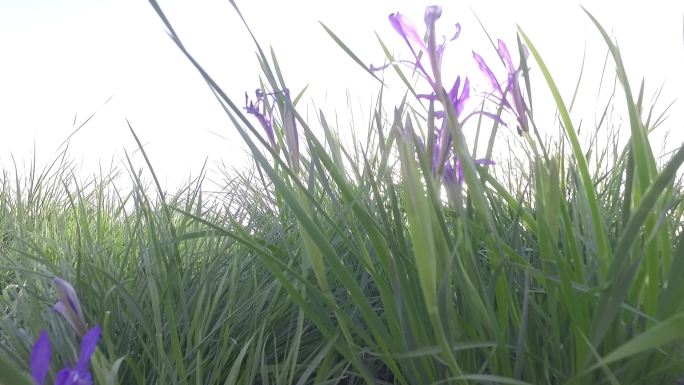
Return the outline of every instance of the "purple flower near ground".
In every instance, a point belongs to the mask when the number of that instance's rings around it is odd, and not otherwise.
[[[66,281],[56,276],[53,280],[54,285],[57,290],[59,301],[54,305],[52,309],[62,315],[67,320],[77,333],[81,336],[85,333],[87,329],[85,319],[81,307],[80,302],[73,287]]]
[[[31,352],[30,361],[30,367],[31,375],[37,385],[43,385],[48,372],[49,366],[51,359],[51,346],[49,337],[46,331],[41,331],[39,338],[35,342]]]
[[[517,130],[520,135],[529,131],[529,125],[527,115],[527,108],[525,104],[519,82],[520,68],[516,69],[513,64],[511,57],[506,45],[502,40],[498,40],[498,54],[504,63],[508,73],[506,89],[502,90],[501,86],[494,74],[479,54],[473,52],[473,57],[482,71],[488,78],[492,84],[495,94],[499,97],[503,107],[511,111],[516,117],[518,123]]]
[[[68,366],[59,371],[55,379],[55,385],[92,385],[92,376],[88,368],[91,359],[101,335],[101,326],[96,326],[87,331],[83,337],[77,362],[73,367]],[[34,381],[38,385],[44,385],[51,359],[51,347],[49,337],[46,331],[42,331],[31,351],[30,364],[31,375]]]

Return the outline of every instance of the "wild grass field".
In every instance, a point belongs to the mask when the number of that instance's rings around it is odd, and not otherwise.
[[[461,29],[448,31],[439,7],[428,7],[421,24],[398,12],[388,17],[397,35],[380,37],[382,51],[374,67],[354,54],[341,37],[323,25],[335,43],[379,83],[393,75],[407,88],[402,103],[386,111],[381,92],[373,116],[357,132],[363,144],[345,142],[323,112],[308,122],[297,109],[302,93],[288,88],[274,52],[254,41],[262,73],[244,102],[230,99],[183,44],[156,1],[150,1],[179,51],[198,69],[238,134],[253,153],[254,168],[227,173],[219,191],[208,191],[201,176],[173,194],[162,189],[149,158],[143,175],[129,162],[121,170],[84,180],[77,178],[67,157],[23,175],[3,174],[0,195],[0,384],[116,385],[311,384],[681,384],[684,380],[684,255],[681,167],[684,148],[660,155],[648,136],[655,130],[668,130],[667,108],[645,104],[644,87],[631,85],[617,45],[588,11],[611,59],[604,76],[615,79],[620,88],[599,112],[621,104],[629,113],[619,130],[602,117],[591,132],[607,140],[599,146],[584,136],[570,117],[573,101],[564,100],[533,39],[523,32],[491,42],[502,62],[486,62],[477,52],[472,55],[481,73],[461,74],[453,84],[443,82],[442,54]],[[530,82],[544,83],[551,92],[558,120],[536,124]],[[493,151],[508,136],[521,144],[507,159],[495,159]],[[469,78],[484,77],[491,86],[485,95],[470,92]],[[405,41],[405,51],[392,53],[381,43],[389,38]],[[540,127],[563,133],[552,141]]]

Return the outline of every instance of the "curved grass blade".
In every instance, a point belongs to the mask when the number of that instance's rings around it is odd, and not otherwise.
[[[540,54],[532,42],[521,28],[517,27],[520,33],[539,66],[542,72],[556,103],[565,131],[567,137],[570,141],[573,153],[580,173],[583,192],[586,196],[590,211],[598,258],[599,258],[602,276],[606,275],[611,254],[610,245],[608,240],[599,205],[598,197],[592,180],[587,161],[580,145],[578,136],[575,130],[568,111],[562,98],[559,90]]]

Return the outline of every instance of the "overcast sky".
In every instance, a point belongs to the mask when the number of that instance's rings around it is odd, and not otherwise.
[[[0,168],[13,168],[11,155],[23,161],[36,155],[40,163],[48,161],[72,130],[92,113],[97,114],[71,141],[71,158],[82,163],[86,171],[96,169],[98,161],[120,163],[125,149],[131,153],[136,147],[125,121],[130,120],[162,178],[172,185],[198,171],[204,161],[240,164],[245,159],[244,148],[207,86],[166,35],[163,26],[149,4],[141,0],[1,0],[0,11]],[[307,0],[237,0],[238,5],[263,46],[274,46],[288,84],[296,92],[311,84],[300,111],[313,113],[315,106],[344,119],[347,90],[356,105],[367,107],[378,85],[331,40],[317,22],[322,20],[368,64],[382,64],[383,54],[374,35],[376,31],[398,57],[407,57],[405,47],[387,21],[388,13],[399,11],[413,19],[421,28],[424,6],[434,2],[374,0],[323,1]],[[454,23],[461,22],[462,36],[449,46],[446,62],[453,75],[469,75],[476,91],[486,91],[486,84],[472,59],[471,50],[479,51],[501,73],[495,54],[472,12],[478,15],[492,36],[514,45],[517,22],[541,51],[565,98],[571,98],[586,44],[588,58],[576,118],[591,126],[599,112],[593,111],[606,47],[576,1],[479,1],[442,1],[444,12],[437,28],[448,36]],[[664,84],[660,107],[683,95],[684,41],[683,33],[684,1],[604,1],[582,2],[618,40],[635,92],[642,77],[646,78],[646,95],[650,97]],[[256,89],[259,73],[254,47],[228,0],[159,0],[187,47],[238,104],[244,102],[244,92]],[[673,107],[668,127],[673,133],[671,140],[676,146],[684,137],[683,101]],[[542,86],[543,78],[532,62],[533,81]],[[546,96],[541,93],[535,102],[543,105]],[[340,121],[340,129],[349,125]],[[611,79],[613,63],[609,61]],[[362,123],[366,116],[357,116]]]

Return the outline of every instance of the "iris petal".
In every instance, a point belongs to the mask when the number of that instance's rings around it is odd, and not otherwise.
[[[66,318],[78,333],[82,335],[85,332],[86,328],[85,318],[78,298],[74,289],[69,282],[58,277],[54,277],[53,282],[57,290],[58,296],[61,299],[54,305],[53,310],[57,311]]]
[[[53,283],[57,289],[60,299],[72,309],[78,316],[82,318],[83,316],[81,309],[80,303],[74,289],[71,284],[64,280],[58,277],[53,278]]]
[[[505,106],[511,107],[508,103],[504,98],[504,94],[499,83],[491,70],[487,65],[479,54],[473,52],[473,56],[479,67],[483,73],[487,76],[491,83],[495,91],[502,100]]]
[[[450,40],[451,41],[455,40],[456,39],[460,36],[461,28],[461,27],[460,23],[456,23],[455,26],[455,30],[454,34]]]
[[[457,101],[458,99],[458,90],[460,86],[461,79],[458,75],[454,83],[454,84],[449,92],[449,97],[452,102],[453,103]]]
[[[69,368],[68,367],[61,370],[58,374],[55,381],[55,385],[92,385],[92,375],[86,370],[81,370]]]
[[[423,51],[427,51],[427,47],[424,42],[422,38],[418,35],[416,26],[412,22],[412,21],[403,15],[398,12],[389,15],[389,19],[391,24],[394,28],[407,42],[412,48],[411,42],[417,45]]]
[[[83,332],[86,328],[85,324],[78,317],[69,306],[68,306],[62,301],[58,301],[54,306],[53,304],[52,310],[60,314],[71,326],[79,334]]]
[[[499,39],[498,42],[498,53],[501,58],[504,62],[505,66],[506,66],[509,73],[512,73],[516,71],[512,62],[511,57],[506,45],[503,41]]]
[[[481,57],[477,53],[473,52],[474,57],[480,68],[490,80],[495,92],[500,97],[502,105],[513,112],[518,122],[517,130],[520,135],[530,130],[527,115],[527,107],[525,103],[518,79],[520,70],[515,68],[508,49],[506,45],[502,40],[498,40],[498,47],[497,51],[506,68],[508,73],[506,87],[506,92],[502,91],[501,87],[492,72]],[[527,56],[527,48],[523,46],[523,54]]]
[[[67,385],[68,383],[71,372],[71,368],[67,367],[59,371],[55,379],[55,385]]]
[[[245,93],[245,109],[247,113],[255,116],[264,130],[273,149],[277,151],[277,145],[272,125],[269,119],[266,115],[265,95],[260,89],[256,89],[256,95],[257,99],[256,103],[250,101],[247,93]]]
[[[464,108],[465,102],[468,100],[470,91],[469,80],[470,79],[466,78],[464,84],[463,88],[460,95],[456,100],[454,104],[457,114],[459,117]]]
[[[81,348],[78,360],[75,368],[87,368],[88,363],[90,359],[96,348],[96,346],[101,336],[102,331],[100,326],[95,326],[88,331],[83,338],[81,344]]]
[[[48,372],[51,356],[51,346],[49,337],[46,331],[41,331],[40,335],[33,346],[30,357],[30,365],[31,375],[36,384],[43,385]]]

